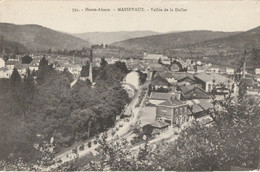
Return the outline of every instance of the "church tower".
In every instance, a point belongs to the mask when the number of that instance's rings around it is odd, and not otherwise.
[[[90,53],[90,59],[89,72],[89,79],[92,84],[93,82],[93,75],[92,71],[93,63],[93,50],[91,46]]]

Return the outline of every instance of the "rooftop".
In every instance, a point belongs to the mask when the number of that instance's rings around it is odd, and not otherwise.
[[[209,74],[204,73],[200,73],[194,76],[197,78],[198,78],[198,79],[203,81],[206,82],[215,80],[216,83],[223,83],[228,81],[230,79],[226,77],[225,76],[213,73]]]
[[[173,93],[167,93],[155,92],[151,92],[150,99],[164,100],[168,100],[175,94]]]
[[[161,108],[156,108],[156,118],[164,118],[168,120],[171,120],[173,111],[171,108],[167,108],[163,107]]]
[[[154,121],[151,125],[152,127],[157,128],[159,129],[164,128],[168,126],[169,126],[169,124],[165,122],[161,121]]]
[[[160,57],[163,61],[163,59],[167,59],[169,58],[161,54],[147,54],[146,57],[145,55],[143,59],[146,60],[159,60]]]
[[[166,100],[158,105],[158,106],[162,106],[173,107],[186,104],[186,102],[179,100],[175,98],[167,100]]]
[[[252,78],[243,78],[241,82],[243,84],[247,86],[254,86],[254,82]]]
[[[170,86],[170,83],[165,79],[159,76],[157,76],[152,80],[151,85],[155,85],[166,86]]]

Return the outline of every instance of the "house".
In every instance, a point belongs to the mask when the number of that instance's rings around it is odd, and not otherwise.
[[[55,64],[55,69],[62,72],[62,70],[63,72],[65,68],[67,68],[69,72],[75,76],[81,75],[80,74],[82,67],[80,65],[76,64],[69,64],[65,63],[61,63],[56,65]]]
[[[193,120],[193,118],[189,109],[189,105],[187,103],[177,99],[169,99],[171,100],[166,100],[166,101],[158,105],[157,104],[156,115],[156,120],[166,122],[173,128],[177,127],[181,127],[184,124]]]
[[[222,66],[220,67],[219,68],[219,74],[226,74],[226,68]]]
[[[195,80],[193,75],[186,73],[186,76],[180,77],[178,79],[178,85],[180,86],[187,85],[191,85],[196,84]]]
[[[217,74],[213,73],[208,74],[204,73],[200,73],[196,75],[195,74],[195,79],[198,84],[201,84],[203,89],[207,92],[211,92],[219,87],[223,88],[227,88],[229,91],[234,92],[236,89],[236,84],[235,86],[234,81],[222,75]]]
[[[186,63],[187,65],[192,64],[192,60],[188,59],[186,59]]]
[[[256,75],[260,74],[260,68],[255,68],[255,73]]]
[[[197,66],[196,74],[197,73],[204,73],[205,71],[204,66]]]
[[[208,101],[209,100],[201,99],[195,99],[186,102],[189,104],[189,108],[192,114],[193,119],[201,125],[205,126],[209,126],[213,121],[209,113],[209,110],[213,108],[213,104]]]
[[[156,72],[155,75],[156,77],[158,75],[165,79],[171,84],[177,84],[177,81],[174,76],[174,73],[170,71],[165,71],[161,72]]]
[[[161,131],[166,129],[167,127],[168,129],[169,123],[162,121],[157,121],[159,120],[155,121],[154,122],[149,125],[151,125],[153,129],[159,131],[157,130]],[[154,132],[152,133],[156,133],[158,132]]]
[[[29,66],[29,69],[32,71],[38,71],[38,67],[39,69],[38,65],[39,66],[35,61],[32,61]]]
[[[240,83],[240,85],[242,85],[246,87],[246,89],[253,89],[255,86],[254,80],[251,78],[243,78]]]
[[[197,119],[210,115],[208,114],[208,110],[209,110],[213,108],[213,104],[208,101],[210,100],[200,99],[192,99],[194,100],[189,100],[188,99],[187,104],[189,104],[189,108],[191,112],[193,117],[196,119]]]
[[[202,63],[201,61],[197,61],[196,63],[199,67],[200,65],[201,67]]]
[[[29,64],[23,64],[19,63],[21,64],[16,64],[15,67],[18,71],[21,77],[24,78],[25,75],[26,77],[27,71],[29,68]]]
[[[195,72],[194,66],[190,64],[188,65],[187,66],[187,73],[194,74]]]
[[[11,75],[13,70],[9,69],[5,67],[1,67],[0,70],[0,78],[10,78]]]
[[[157,105],[164,102],[164,101],[172,99],[176,99],[180,100],[180,97],[181,93],[179,92],[171,92],[167,93],[155,92],[151,92],[149,99],[149,103],[154,104],[152,105]]]
[[[185,86],[181,86],[180,88],[181,94],[181,98],[185,100],[200,99],[209,99],[210,97],[204,90],[196,85],[187,85]]]
[[[157,77],[156,75],[156,77],[152,79],[150,86],[152,91],[156,91],[167,92],[171,90],[171,85],[167,80],[163,78],[158,75]]]
[[[157,105],[156,112],[156,120],[166,122],[173,128],[176,127],[181,127],[183,124],[192,120],[191,112],[189,110],[189,106],[186,102],[179,100],[176,98],[171,98],[171,99],[163,101],[163,102]]]
[[[12,69],[16,66],[14,65],[21,63],[18,61],[14,61],[9,59],[8,62],[7,60],[5,64],[6,68],[7,68],[11,70],[14,70]]]
[[[227,67],[226,66],[226,71],[225,69],[226,74],[230,75],[234,75],[235,74],[235,70],[233,68]],[[259,70],[259,72],[260,72],[260,71]]]
[[[167,64],[169,65],[171,63],[169,58],[168,57],[161,54],[147,54],[145,51],[143,58],[143,60],[149,63],[158,63],[159,59],[161,59],[161,61],[163,64]]]
[[[5,60],[0,57],[0,68],[6,67],[5,66]]]
[[[256,82],[251,78],[243,78],[240,83],[240,87],[241,86],[246,88],[246,94],[249,95],[260,95],[260,88]]]
[[[176,72],[177,72],[181,69],[180,68],[177,64],[172,64],[171,67],[171,71]]]
[[[216,66],[212,66],[206,70],[206,73],[220,73],[220,68]]]
[[[157,63],[149,65],[148,70],[151,71],[162,72],[169,71],[168,68]]]

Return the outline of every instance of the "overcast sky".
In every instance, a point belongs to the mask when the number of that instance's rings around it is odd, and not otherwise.
[[[0,3],[0,21],[3,22],[19,24],[38,24],[55,30],[73,33],[100,31],[125,31],[148,30],[163,32],[189,30],[203,30],[226,31],[244,31],[255,27],[260,26],[260,1],[198,1],[194,2],[188,1],[153,1],[149,0],[127,1],[37,1],[5,0]],[[72,12],[72,8],[82,9],[89,8],[109,8],[111,12]],[[171,9],[180,8],[187,9],[187,12],[152,12],[150,8],[173,8]],[[145,8],[146,12],[121,12],[116,9],[125,7],[140,7]]]

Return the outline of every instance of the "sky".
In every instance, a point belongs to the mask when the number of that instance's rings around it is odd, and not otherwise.
[[[260,26],[260,1],[192,1],[173,1],[131,0],[97,1],[91,1],[87,0],[73,1],[64,1],[58,0],[54,1],[24,0],[0,0],[0,22],[19,24],[38,24],[56,30],[71,33],[96,32],[99,31],[109,32],[118,31],[126,31],[149,30],[159,32],[198,30],[229,31],[245,31]],[[118,8],[129,8],[144,8],[145,12],[122,11],[118,11]],[[97,8],[110,9],[110,11],[85,11],[85,8]],[[187,11],[170,11],[170,9],[180,8],[187,9]],[[152,11],[151,8],[169,9],[167,11]],[[80,12],[72,12],[73,9],[78,9]]]

